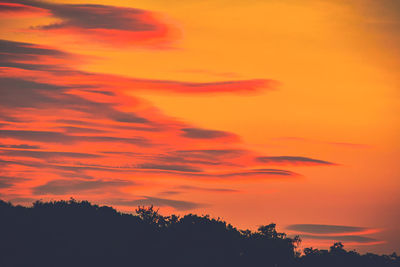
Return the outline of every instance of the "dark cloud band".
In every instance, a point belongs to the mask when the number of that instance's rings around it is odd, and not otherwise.
[[[269,164],[278,163],[282,163],[300,165],[334,165],[334,163],[326,161],[310,158],[306,157],[292,156],[273,156],[271,157],[258,157],[257,160],[264,163],[271,163]]]

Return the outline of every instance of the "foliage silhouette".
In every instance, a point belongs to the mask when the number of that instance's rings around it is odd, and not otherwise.
[[[174,215],[162,217],[154,207],[138,207],[135,215],[119,213],[111,207],[94,205],[86,201],[77,201],[72,199],[67,201],[42,202],[37,200],[32,207],[15,206],[0,200],[0,266],[9,267],[51,267],[108,266],[112,267],[137,266],[172,266],[176,267],[205,266],[233,267],[240,266],[290,267],[295,266],[380,266],[384,267],[400,266],[400,258],[395,254],[389,256],[370,254],[361,255],[356,252],[343,250],[343,244],[335,243],[329,250],[305,249],[303,256],[295,250],[300,242],[299,237],[290,238],[284,233],[277,233],[275,224],[261,226],[258,231],[240,230],[219,219],[191,214],[180,217]]]

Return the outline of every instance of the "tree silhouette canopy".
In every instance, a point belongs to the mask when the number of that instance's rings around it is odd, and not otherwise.
[[[328,250],[322,250],[307,248],[301,253],[297,250],[300,240],[298,236],[291,238],[284,233],[277,232],[275,224],[260,226],[257,231],[239,230],[222,220],[191,214],[181,217],[174,215],[162,217],[154,207],[138,207],[135,215],[121,213],[110,207],[94,205],[86,201],[77,201],[72,199],[68,201],[35,202],[32,207],[15,206],[10,203],[0,200],[0,266],[9,267],[41,267],[118,266],[212,266],[250,266],[282,267],[289,266],[364,266],[385,267],[400,266],[400,258],[395,253],[389,256],[369,253],[362,255],[354,251],[346,251],[341,243],[336,243]]]

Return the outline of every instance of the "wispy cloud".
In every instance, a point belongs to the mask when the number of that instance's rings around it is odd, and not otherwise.
[[[240,190],[224,188],[212,188],[195,186],[183,185],[176,187],[179,189],[191,191],[199,191],[206,192],[225,193],[236,193],[241,192]]]
[[[35,141],[39,142],[48,143],[66,143],[91,142],[115,142],[132,144],[142,146],[146,146],[150,145],[148,141],[143,137],[134,137],[130,138],[109,136],[98,136],[76,135],[71,135],[65,134],[61,132],[49,131],[9,130],[0,130],[0,137],[21,140]]]
[[[310,158],[306,157],[294,156],[266,156],[262,157],[257,157],[257,161],[268,164],[283,164],[302,165],[337,165],[335,164],[327,161]]]
[[[178,94],[240,93],[274,89],[274,81],[260,79],[231,81],[201,82],[130,78],[114,75],[84,72],[74,69],[75,64],[81,60],[78,56],[46,46],[12,41],[2,40],[0,48],[0,76],[2,89],[0,93],[0,123],[4,124],[0,131],[2,140],[0,166],[12,176],[27,177],[44,183],[33,188],[32,193],[36,196],[63,195],[75,192],[89,196],[98,196],[101,188],[121,190],[132,185],[124,180],[103,179],[116,176],[134,181],[143,177],[173,177],[180,179],[200,180],[205,183],[211,183],[223,179],[284,179],[301,177],[296,173],[285,169],[259,168],[259,163],[254,161],[257,153],[239,148],[241,141],[237,135],[223,130],[200,128],[165,115],[150,104],[132,95],[139,90],[172,92]],[[92,7],[72,6],[62,16],[61,24],[45,27],[40,30],[60,30],[76,24],[90,31],[92,24],[100,23],[97,18],[91,22],[73,16],[72,11],[86,12]],[[195,204],[147,196],[134,203],[149,203],[174,207],[178,209],[195,208]],[[171,191],[188,191],[234,193],[238,190],[210,187],[181,187]],[[57,12],[49,10],[53,4],[44,3],[42,7],[61,17],[57,5]],[[93,7],[93,15],[106,7]],[[113,27],[112,22],[105,22],[104,28]],[[28,0],[25,5],[37,6]],[[11,188],[6,180],[7,190]]]
[[[13,1],[13,3],[9,2],[0,3],[0,14],[1,12],[2,16],[11,17],[19,16],[21,17],[42,16],[50,15],[46,9],[17,3],[14,3],[19,1]]]
[[[130,181],[114,179],[110,181],[100,180],[54,180],[50,181],[43,185],[38,186],[33,188],[33,195],[45,195],[49,194],[54,195],[61,195],[78,193],[84,191],[97,190],[101,189],[104,190],[108,188],[116,188],[135,185],[136,184]]]
[[[30,179],[25,178],[10,176],[0,176],[0,189],[5,188],[9,188],[14,186],[15,184],[29,180]]]
[[[49,151],[27,150],[6,150],[2,149],[4,150],[0,150],[0,154],[3,155],[14,157],[27,157],[44,159],[63,158],[98,158],[102,156],[98,155],[89,153],[71,152]]]
[[[21,144],[17,145],[13,144],[8,144],[6,145],[0,144],[0,148],[5,148],[22,149],[40,149],[40,146],[35,145]]]
[[[332,234],[337,234],[341,235],[348,233],[357,233],[364,232],[369,228],[361,227],[349,226],[337,225],[333,225],[313,224],[295,224],[287,226],[287,229],[306,233],[315,234],[325,234],[323,235]]]
[[[212,139],[219,138],[234,137],[234,135],[230,133],[222,131],[212,130],[197,128],[185,128],[181,129],[183,133],[182,136],[189,138],[198,139]]]
[[[201,172],[201,170],[197,168],[186,165],[162,165],[150,163],[144,163],[137,166],[135,166],[139,169],[159,170],[175,171],[182,172],[187,172],[194,173]]]
[[[35,26],[31,29],[43,31],[50,31],[54,34],[72,35],[85,37],[82,40],[89,40],[93,42],[110,44],[124,46],[143,46],[157,48],[167,47],[181,35],[178,28],[173,25],[162,20],[158,14],[147,10],[132,8],[93,4],[64,4],[51,2],[27,0],[17,0],[12,3],[3,3],[0,7],[0,13],[21,15],[28,14],[35,14],[39,16],[49,16],[58,20],[49,24]]]
[[[313,224],[293,224],[286,227],[287,230],[294,231],[302,237],[300,238],[315,240],[326,240],[332,242],[336,242],[338,241],[348,243],[369,245],[382,243],[382,241],[376,239],[365,235],[373,234],[381,231],[381,229],[362,227],[353,226],[335,225]]]

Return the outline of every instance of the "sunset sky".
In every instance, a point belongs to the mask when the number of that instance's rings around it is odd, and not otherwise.
[[[396,0],[275,0],[185,1],[139,0],[135,1],[109,0],[66,1],[0,0],[0,198],[16,204],[29,205],[36,200],[79,199],[112,206],[121,211],[132,212],[139,205],[156,205],[162,214],[208,214],[219,217],[240,228],[254,229],[263,224],[276,223],[279,231],[302,236],[304,246],[327,248],[335,241],[342,241],[346,248],[382,253],[400,252],[400,72],[400,2]]]

